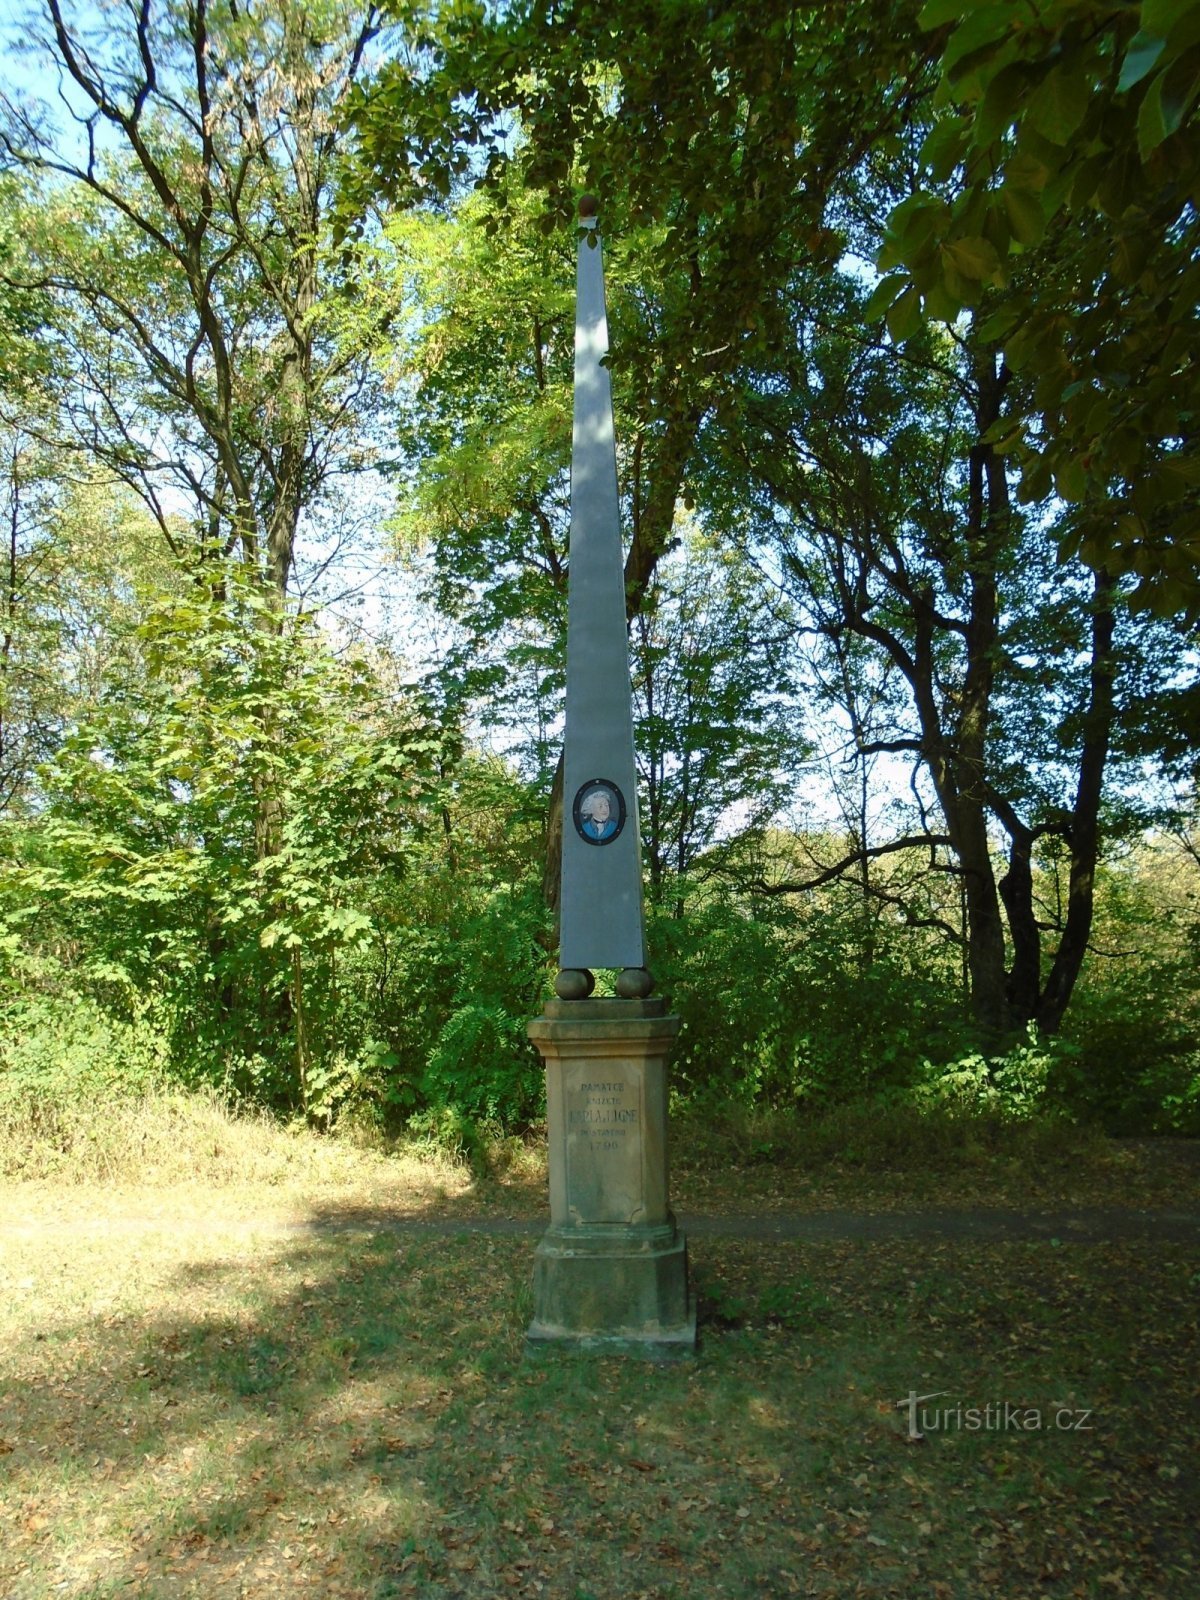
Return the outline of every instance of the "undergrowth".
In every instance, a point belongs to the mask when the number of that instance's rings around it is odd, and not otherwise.
[[[889,1102],[854,1102],[811,1111],[748,1108],[738,1105],[675,1108],[672,1117],[672,1150],[684,1153],[687,1165],[718,1168],[723,1164],[801,1169],[836,1166],[871,1172],[943,1170],[989,1164],[998,1156],[1043,1167],[1048,1163],[1077,1163],[1102,1154],[1107,1143],[1099,1129],[1047,1114],[1015,1120],[996,1112],[949,1105],[927,1105],[897,1100]]]
[[[97,1100],[68,1097],[0,1096],[0,1178],[61,1183],[145,1184],[160,1187],[183,1183],[215,1187],[256,1184],[302,1186],[358,1182],[373,1169],[384,1170],[390,1154],[353,1137],[327,1138],[300,1124],[285,1124],[259,1112],[233,1109],[212,1092],[153,1087],[134,1095],[116,1094]],[[411,1143],[390,1153],[436,1171],[457,1186],[466,1180],[464,1162],[445,1148]]]
[[[222,1186],[242,1183],[291,1184],[353,1182],[406,1161],[442,1175],[454,1185],[512,1183],[535,1189],[544,1183],[546,1152],[544,1127],[520,1138],[449,1112],[415,1117],[402,1137],[387,1138],[371,1125],[346,1121],[333,1135],[227,1104],[213,1091],[151,1086],[133,1093],[114,1091],[101,1095],[0,1093],[0,1178],[68,1183],[105,1182],[162,1186],[183,1182]],[[845,1104],[814,1112],[752,1109],[737,1105],[674,1108],[672,1115],[672,1164],[677,1170],[719,1173],[732,1169],[767,1168],[796,1171],[847,1170],[870,1174],[966,1170],[994,1165],[998,1161],[1037,1169],[1092,1166],[1103,1162],[1108,1143],[1100,1131],[1046,1115],[1012,1121],[998,1114],[959,1107],[898,1102]]]

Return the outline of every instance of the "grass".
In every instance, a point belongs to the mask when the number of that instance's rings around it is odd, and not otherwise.
[[[662,1370],[610,1359],[523,1359],[533,1234],[414,1232],[394,1219],[529,1213],[538,1167],[534,1156],[487,1184],[428,1154],[387,1157],[193,1108],[160,1127],[162,1105],[142,1108],[141,1151],[160,1151],[135,1185],[129,1168],[39,1175],[0,1184],[0,1589],[3,1600],[199,1597],[552,1597],[556,1600],[744,1596],[1114,1596],[1191,1598],[1198,1579],[1195,1372],[1200,1262],[1196,1248],[1166,1241],[1098,1244],[693,1239],[703,1341],[697,1361]],[[750,1211],[744,1181],[764,1175],[800,1209],[824,1191],[845,1198],[856,1182],[914,1204],[911,1169],[828,1165],[820,1171],[762,1159],[681,1162],[680,1199]],[[1036,1408],[1043,1427],[933,1428],[911,1441],[901,1397],[944,1390],[933,1406]],[[1115,1194],[1112,1176],[1154,1166],[1153,1153],[1096,1149],[1078,1164],[1085,1200],[1150,1193],[1149,1176]],[[969,1172],[974,1194],[1008,1193],[1001,1147]],[[1184,1206],[1177,1169],[1160,1193]]]
[[[104,1088],[92,1096],[71,1095],[56,1099],[28,1096],[0,1101],[0,1178],[50,1182],[59,1187],[77,1184],[136,1182],[139,1186],[158,1187],[192,1183],[207,1189],[234,1186],[298,1187],[304,1190],[361,1186],[368,1174],[395,1175],[398,1163],[407,1181],[419,1184],[436,1171],[439,1181],[457,1191],[470,1185],[462,1165],[423,1147],[420,1160],[403,1153],[385,1161],[383,1152],[355,1146],[353,1142],[318,1138],[302,1127],[286,1128],[265,1115],[235,1114],[216,1095],[153,1087],[134,1097]]]

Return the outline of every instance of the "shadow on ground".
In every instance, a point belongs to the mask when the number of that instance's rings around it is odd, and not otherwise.
[[[701,1350],[696,1361],[662,1369],[603,1359],[524,1360],[532,1231],[405,1231],[386,1216],[328,1207],[288,1237],[171,1240],[171,1259],[149,1238],[129,1242],[100,1305],[72,1304],[73,1262],[46,1260],[64,1291],[41,1324],[24,1327],[4,1358],[10,1384],[0,1425],[6,1534],[0,1573],[3,1600],[264,1596],[548,1596],[579,1600],[707,1595],[1052,1596],[1194,1596],[1198,1587],[1195,1348],[1200,1262],[1194,1236],[1078,1243],[1052,1238],[696,1236],[692,1260],[701,1299]],[[903,1398],[933,1395],[914,1425]]]

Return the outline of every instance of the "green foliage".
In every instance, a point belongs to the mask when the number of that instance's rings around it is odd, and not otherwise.
[[[1142,286],[1133,276],[1106,299],[1104,227],[1050,224],[1051,177],[992,183],[1014,146],[1010,92],[1029,90],[1028,137],[1075,163],[1093,108],[1075,53],[1102,63],[1112,18],[1100,5],[1061,0],[1035,28],[1016,4],[932,9],[859,3],[798,14],[793,6],[670,11],[570,0],[564,6],[463,12],[432,31],[428,78],[389,66],[355,113],[364,157],[379,172],[394,119],[405,154],[449,198],[468,171],[446,153],[475,142],[479,193],[462,204],[493,242],[465,246],[463,261],[490,258],[506,316],[498,329],[476,286],[462,284],[468,316],[455,334],[439,304],[432,348],[472,358],[439,370],[459,390],[461,423],[427,487],[466,537],[452,570],[470,608],[504,590],[508,609],[562,584],[561,505],[545,493],[566,448],[561,432],[547,451],[538,541],[526,506],[495,519],[513,484],[513,415],[492,394],[506,355],[540,437],[543,395],[566,373],[561,340],[533,338],[511,359],[521,326],[539,327],[547,293],[526,283],[529,255],[560,271],[575,189],[594,188],[621,259],[611,362],[627,474],[652,486],[630,491],[627,610],[643,633],[653,625],[654,583],[683,501],[707,537],[743,551],[791,601],[796,630],[817,641],[804,662],[858,749],[913,757],[913,834],[963,875],[971,1000],[980,1033],[998,1039],[1031,1020],[1057,1028],[1085,952],[1105,765],[1136,718],[1125,689],[1151,656],[1128,626],[1154,552],[1112,562],[1112,493],[1158,505],[1135,458],[1169,456],[1163,560],[1187,567],[1191,508],[1184,457],[1192,397],[1173,415],[1176,336],[1193,245],[1185,225]],[[720,762],[724,738],[747,745],[746,775],[759,754],[745,724],[766,725],[759,697],[743,692],[738,715],[690,717],[685,693],[647,764],[652,887],[697,844],[684,780],[677,827],[660,827],[662,776]],[[1099,372],[1130,426],[1099,430],[1115,461],[1081,497],[1087,455],[1068,448],[1023,481],[1029,515],[1014,506],[1015,469],[1031,417],[1052,436],[1057,404],[1093,405],[1091,377],[1066,368],[1092,335],[1106,346]],[[1071,840],[1076,895],[1051,960],[1030,898],[1028,862],[1043,838]],[[869,736],[847,697],[848,636],[874,659],[861,676],[890,690]],[[410,110],[458,106],[434,140],[411,139]],[[1135,298],[1137,374],[1110,334]],[[1002,893],[988,840],[999,827],[1012,842]],[[964,305],[979,313],[951,336],[930,330],[921,312],[954,322]],[[857,262],[875,258],[889,275],[868,298]],[[1164,165],[1168,202],[1186,222],[1186,193]],[[433,427],[445,430],[445,386],[428,390]],[[544,742],[547,673],[538,675],[539,763]],[[536,461],[517,444],[524,489],[537,485]],[[864,333],[865,313],[887,319],[891,339]],[[763,802],[787,777],[759,768]],[[1144,233],[1145,217],[1127,217],[1130,237]],[[637,34],[636,66],[621,42]],[[887,239],[878,222],[895,205]]]
[[[776,987],[784,944],[776,928],[755,918],[727,898],[692,898],[684,918],[652,911],[647,930],[650,964],[659,987],[683,1021],[672,1057],[672,1083],[683,1100],[712,1103],[755,1100],[759,1091],[764,1055],[770,1051],[781,1020]]]
[[[913,1093],[917,1104],[944,1105],[978,1115],[992,1115],[1005,1119],[1028,1119],[1045,1110],[1050,1085],[1076,1054],[1070,1045],[1058,1040],[1043,1041],[1031,1025],[1024,1041],[1000,1056],[986,1057],[977,1052],[938,1065],[927,1059],[922,1063],[923,1071]]]
[[[87,1172],[99,1161],[101,1168],[121,1139],[118,1126],[125,1117],[136,1121],[135,1107],[162,1090],[170,1078],[170,1053],[161,1005],[132,991],[120,971],[94,970],[88,981],[52,957],[28,958],[15,932],[8,931],[0,942],[0,1173],[36,1177],[63,1167]]]
[[[431,1051],[424,1082],[433,1103],[460,1107],[475,1120],[496,1123],[530,1119],[537,1113],[541,1074],[539,1065],[525,1037],[524,1020],[507,1012],[502,1006],[469,1001],[458,1007],[444,1024]]]
[[[354,254],[331,249],[327,215],[339,140],[338,110],[379,30],[377,13],[340,0],[300,5],[284,0],[251,10],[198,8],[166,0],[141,14],[108,11],[98,27],[68,9],[34,9],[23,43],[38,65],[31,82],[2,97],[0,149],[26,180],[19,223],[6,233],[12,285],[41,307],[49,436],[63,452],[84,450],[142,495],[171,551],[239,553],[281,599],[289,587],[298,536],[319,520],[324,537],[350,526],[345,480],[369,459],[370,349],[391,307],[371,292],[366,269],[346,295],[345,266]],[[62,119],[30,95],[55,77],[70,84],[72,116]],[[97,123],[106,130],[99,155],[93,140]]]
[[[1200,970],[1196,962],[1199,890],[1197,864],[1177,840],[1160,834],[1147,837],[1117,856],[1103,871],[1093,957],[1085,972],[1064,1033],[1073,1050],[1051,1075],[1052,1098],[1115,1133],[1200,1133]]]
[[[864,946],[861,909],[836,892],[796,911],[711,893],[693,898],[682,918],[658,914],[649,928],[652,965],[683,1024],[673,1059],[673,1083],[683,1102],[817,1108],[889,1092],[906,1093],[919,1079],[922,1062],[932,1049],[948,1053],[967,1035],[950,962],[930,942],[899,933],[888,939],[876,925]]]
[[[794,617],[753,564],[681,519],[676,549],[660,562],[631,630],[635,738],[645,797],[640,816],[652,897],[677,897],[698,855],[712,851],[730,812],[739,815],[739,833],[757,834],[774,820],[790,790],[789,777],[808,750],[797,709],[792,663]]]
[[[816,1106],[884,1093],[908,1091],[927,1052],[950,1053],[967,1031],[951,953],[928,940],[875,931],[864,949],[858,907],[838,914],[827,902],[806,918],[789,984],[784,993],[785,1014],[797,1019],[791,1047],[780,1062],[781,1088]]]
[[[476,1122],[512,1126],[528,1125],[545,1111],[542,1062],[525,1034],[525,1023],[543,999],[548,977],[544,956],[535,939],[544,926],[544,913],[529,887],[515,891],[500,889],[481,895],[456,930],[454,942],[455,984],[451,1010],[431,1046],[423,1083],[424,1093],[434,1106],[451,1106]]]
[[[314,1124],[410,1125],[477,1158],[484,1127],[525,1128],[540,1116],[542,1071],[523,1029],[545,994],[550,927],[540,899],[546,781],[557,750],[566,591],[574,190],[601,192],[610,311],[655,974],[683,1017],[675,1081],[682,1104],[844,1115],[855,1103],[888,1109],[896,1141],[914,1107],[982,1123],[1051,1107],[1125,1129],[1192,1128],[1197,1114],[1195,944],[1183,903],[1159,919],[1153,865],[1104,868],[1104,850],[1147,822],[1146,766],[1183,772],[1196,742],[1185,635],[1130,614],[1145,599],[1170,612],[1194,601],[1197,5],[1051,0],[1027,27],[1028,7],[909,2],[647,8],[642,0],[394,11],[393,49],[370,93],[355,93],[373,20],[349,5],[279,3],[215,17],[200,51],[188,8],[106,16],[75,76],[111,128],[101,161],[72,171],[52,128],[9,106],[0,138],[29,183],[0,192],[0,339],[10,537],[0,632],[0,952],[11,967],[0,1089],[29,1105],[167,1074]],[[396,544],[450,633],[421,693],[393,687],[421,669],[331,641],[286,603],[297,537],[312,529],[332,546],[367,511],[341,485],[378,457],[379,383],[390,385]],[[359,230],[331,244],[326,221],[349,99],[359,140]],[[160,546],[185,557],[164,572],[123,496],[74,468],[80,446],[142,494]],[[805,831],[812,739],[830,768],[838,827]],[[880,806],[872,762],[909,762],[911,799]],[[1020,1033],[1029,1017],[1056,1029],[1092,939],[1062,1046]],[[493,735],[509,760],[462,756],[460,726]],[[371,172],[410,209],[364,218]],[[859,262],[886,272],[870,293]]]
[[[454,1126],[524,1127],[541,1114],[541,1066],[524,1033],[524,1024],[541,1003],[548,975],[544,951],[548,921],[536,887],[540,877],[540,829],[528,789],[503,763],[475,758],[461,762],[437,789],[440,810],[403,873],[376,879],[370,888],[373,938],[339,953],[336,992],[319,996],[324,1036],[339,1042],[310,1069],[310,1089],[323,1100],[323,1122],[348,1118],[393,1135],[413,1124],[426,1133],[449,1117]]]
[[[2,886],[11,919],[43,945],[70,932],[83,950],[83,973],[113,972],[135,991],[159,996],[170,1019],[175,1069],[191,1080],[217,1082],[260,1103],[307,1108],[309,1065],[343,1043],[331,1034],[327,996],[336,990],[338,961],[374,938],[372,873],[401,873],[423,826],[444,737],[426,726],[418,707],[399,705],[383,716],[372,670],[361,656],[335,662],[299,616],[277,623],[274,610],[236,569],[215,580],[209,586],[151,603],[136,633],[145,675],[109,681],[92,717],[65,741],[44,777],[45,805],[35,824],[10,836],[15,858]],[[316,1114],[328,1116],[328,1082],[317,1095]]]
[[[937,111],[919,154],[927,181],[893,209],[878,263],[888,274],[871,303],[898,342],[915,334],[919,312],[953,321],[964,307],[976,308],[983,335],[1001,345],[1008,366],[1029,381],[1024,404],[992,434],[1021,463],[1025,496],[1036,501],[1049,491],[1093,511],[1079,523],[1070,543],[1092,563],[1135,575],[1137,600],[1166,612],[1200,609],[1200,467],[1190,441],[1196,406],[1196,184],[1200,169],[1200,7],[1192,0],[1113,6],[1101,0],[1053,0],[1033,17],[1023,4],[968,5],[931,1],[920,16],[941,56]]]
[[[68,974],[59,973],[53,990],[46,982],[46,973],[36,987],[11,994],[0,1013],[0,1104],[10,1113],[22,1107],[37,1107],[39,1115],[53,1115],[53,1108],[61,1104],[87,1105],[114,1095],[136,1096],[162,1084],[168,1076],[169,1059],[163,1022],[152,1003],[135,1002],[127,1019],[91,993],[72,991]]]

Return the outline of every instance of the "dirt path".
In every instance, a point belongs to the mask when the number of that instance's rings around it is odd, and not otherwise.
[[[693,1237],[776,1238],[818,1241],[841,1240],[924,1239],[1022,1241],[1092,1244],[1113,1240],[1166,1239],[1179,1242],[1200,1242],[1200,1214],[1108,1208],[1046,1211],[933,1210],[904,1213],[860,1213],[842,1210],[799,1214],[709,1216],[679,1213],[679,1225]],[[498,1234],[541,1233],[546,1219],[485,1218],[466,1220],[405,1216],[380,1210],[326,1215],[307,1224],[317,1230],[357,1228],[455,1235],[474,1232]]]
[[[1179,1210],[1081,1207],[1056,1209],[925,1209],[907,1212],[864,1212],[832,1210],[798,1213],[710,1215],[679,1213],[679,1224],[694,1238],[718,1237],[822,1241],[910,1239],[1049,1243],[1060,1246],[1143,1240],[1200,1243],[1200,1213]],[[297,1210],[238,1217],[173,1214],[169,1204],[153,1211],[69,1216],[38,1214],[36,1209],[0,1218],[0,1242],[44,1238],[83,1242],[90,1238],[134,1237],[167,1229],[202,1236],[209,1233],[288,1237],[360,1231],[433,1236],[540,1234],[546,1225],[546,1217],[453,1217],[332,1203],[303,1213]]]

